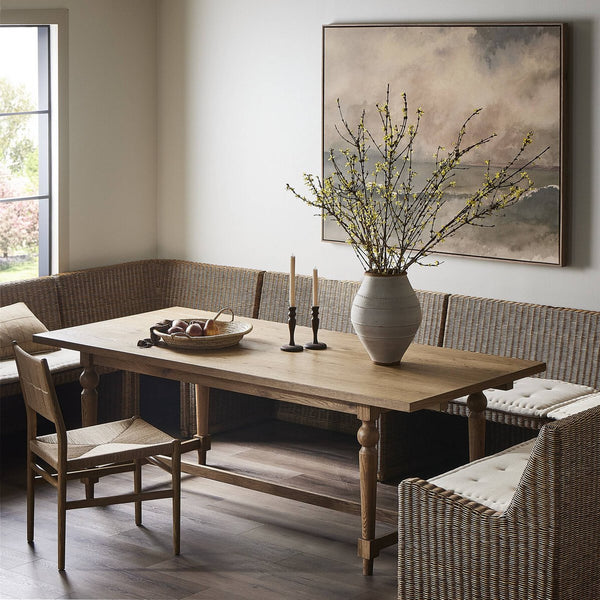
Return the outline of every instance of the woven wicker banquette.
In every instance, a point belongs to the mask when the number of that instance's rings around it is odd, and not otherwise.
[[[288,278],[286,274],[186,261],[166,260],[145,260],[89,269],[26,281],[0,284],[0,307],[22,302],[51,330],[176,305],[215,310],[229,305],[237,315],[282,321],[286,319]],[[416,337],[416,342],[548,361],[548,377],[594,388],[600,387],[600,312],[563,309],[418,290],[424,319]],[[449,414],[421,411],[415,414],[387,413],[381,418],[379,452],[380,480],[410,475],[428,476],[453,466],[452,461],[462,462],[455,449],[457,439],[466,439],[456,435],[457,428],[464,428],[465,403],[460,400],[449,405]],[[211,390],[210,426],[213,432],[268,418],[278,418],[335,430],[356,433],[355,419],[350,415]],[[545,412],[540,412],[539,405],[505,396],[496,401],[491,397],[487,418],[502,425],[500,445],[507,446],[514,442],[514,429],[522,440],[535,435],[535,430],[553,418],[546,413],[573,400],[584,391],[576,387],[556,391],[557,384],[536,379],[533,384],[540,385]],[[321,279],[320,284],[321,328],[348,332],[352,330],[349,316],[352,299],[359,286],[357,282]],[[129,400],[101,416],[112,419],[138,412],[138,375],[125,372],[116,380],[126,393],[119,395]],[[193,433],[194,415],[193,387],[183,382],[180,387],[180,429],[184,436]],[[311,300],[311,278],[298,275],[296,287],[299,324],[308,325]],[[56,384],[77,381],[80,371],[77,356],[64,356],[52,369]],[[3,398],[17,395],[19,391],[14,361],[0,361],[0,393]],[[554,389],[556,397],[547,398],[547,386]],[[520,394],[517,387],[511,392],[489,392],[493,394]],[[428,451],[415,452],[415,443]]]
[[[48,329],[67,327],[149,311],[174,305],[215,310],[228,305],[239,315],[253,317],[257,312],[257,292],[262,271],[176,260],[144,260],[82,270],[24,281],[0,284],[0,307],[23,301]],[[139,377],[132,373],[123,373],[118,383],[122,388],[122,393],[110,396],[124,399],[121,405],[114,405],[101,416],[112,419],[139,412]],[[81,371],[77,354],[67,350],[47,354],[55,385],[78,381]],[[14,360],[2,360],[0,364],[0,399],[21,394]],[[189,432],[188,423],[182,420],[182,431]],[[189,408],[182,406],[182,415],[189,415]],[[3,419],[3,432],[7,421]],[[187,390],[184,383],[181,391]],[[100,409],[107,409],[100,403]]]
[[[457,295],[449,297],[443,345],[448,347],[493,354],[546,361],[547,371],[539,377],[522,379],[516,382],[513,391],[486,390],[488,405],[486,412],[490,433],[501,431],[501,443],[488,445],[492,451],[533,436],[543,425],[556,419],[558,410],[567,407],[579,398],[600,388],[600,311],[580,310]],[[449,403],[448,411],[452,414],[466,416],[466,397]]]

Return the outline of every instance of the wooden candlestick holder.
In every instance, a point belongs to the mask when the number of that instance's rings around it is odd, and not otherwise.
[[[296,344],[294,340],[294,335],[296,324],[296,306],[290,306],[288,310],[288,325],[289,329],[290,337],[289,343],[281,346],[281,350],[288,352],[299,352],[303,351],[303,346]]]
[[[326,344],[318,341],[317,335],[319,327],[319,306],[313,306],[311,310],[312,311],[311,322],[312,329],[313,333],[313,341],[304,345],[305,349],[318,350],[323,350],[327,348]]]

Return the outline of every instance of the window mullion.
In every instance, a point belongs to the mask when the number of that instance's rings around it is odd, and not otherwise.
[[[45,110],[26,111],[16,112],[12,112],[8,113],[4,112],[0,113],[0,117],[22,116],[23,115],[40,115],[49,114],[49,112],[46,108]]]

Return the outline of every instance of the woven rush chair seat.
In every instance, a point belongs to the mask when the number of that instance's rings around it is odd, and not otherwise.
[[[486,418],[488,420],[534,429],[538,429],[544,424],[555,417],[555,411],[576,402],[581,398],[597,391],[592,387],[563,381],[536,377],[527,377],[516,381],[512,389],[508,390],[488,389],[484,391],[487,399]],[[449,403],[448,412],[462,416],[467,416],[467,395]]]
[[[137,417],[67,431],[51,376],[47,358],[29,355],[15,342],[13,348],[25,404],[27,419],[27,541],[32,544],[34,537],[35,478],[41,478],[57,489],[58,529],[58,570],[65,570],[66,511],[70,509],[126,503],[135,503],[135,525],[142,525],[142,501],[171,498],[173,506],[173,552],[178,555],[180,550],[180,518],[181,442]],[[102,476],[133,471],[133,492],[112,496],[94,497],[94,485]],[[171,486],[167,489],[142,491],[142,466],[146,461],[171,472]],[[85,499],[69,500],[67,496],[67,480],[82,480],[85,484]],[[54,424],[56,433],[37,436],[38,415]],[[185,442],[185,451],[199,448],[199,439]],[[158,457],[170,457],[170,464]]]
[[[140,418],[135,416],[128,419],[66,431],[67,445],[67,467],[76,469],[91,467],[110,462],[115,463],[146,457],[150,447],[153,455],[170,453],[175,439]],[[57,469],[59,462],[59,447],[57,433],[37,437],[29,443],[35,454]]]
[[[543,426],[536,438],[428,480],[413,478],[402,481],[399,487],[398,599],[403,600],[573,600],[600,598],[600,477],[600,394],[591,394],[577,402],[581,411]]]

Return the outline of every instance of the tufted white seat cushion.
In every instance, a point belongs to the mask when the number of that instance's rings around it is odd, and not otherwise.
[[[57,372],[81,366],[80,359],[80,355],[78,351],[66,349],[60,349],[60,350],[37,355],[38,358],[45,358],[47,359],[50,372]],[[0,384],[6,384],[18,381],[18,374],[15,359],[0,360]]]
[[[597,391],[589,386],[570,383],[558,380],[529,377],[515,381],[513,389],[507,390],[488,389],[484,391],[488,401],[487,408],[493,410],[509,413],[525,417],[533,417],[540,418],[549,417],[550,412],[569,404],[583,396]],[[452,401],[458,403],[466,404],[467,397],[465,396]]]
[[[579,398],[569,403],[567,403],[547,413],[548,418],[558,420],[575,414],[596,406],[600,406],[600,392],[596,392]]]
[[[453,491],[460,496],[477,502],[499,512],[504,512],[509,506],[527,464],[536,439],[534,438],[504,451],[468,464],[428,480],[432,483],[444,489]]]

